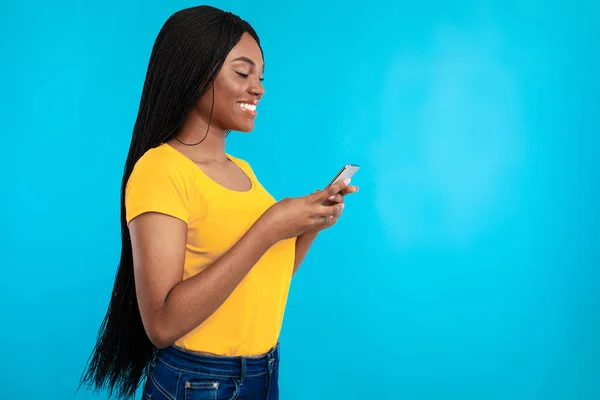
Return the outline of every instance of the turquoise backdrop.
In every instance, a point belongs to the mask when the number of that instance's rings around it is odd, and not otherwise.
[[[266,93],[253,134],[232,133],[227,151],[250,161],[262,183],[278,198],[307,194],[325,185],[345,162],[363,166],[354,181],[362,190],[348,201],[342,220],[318,239],[293,283],[282,334],[281,399],[521,400],[600,399],[600,3],[596,1],[491,0],[487,1],[322,1],[282,2],[266,0],[256,2],[217,1],[211,4],[236,13],[252,23],[261,37],[266,57]],[[6,1],[0,7],[1,231],[0,398],[71,400],[107,306],[119,255],[119,185],[152,44],[163,22],[176,10],[198,4],[187,1]],[[82,389],[75,399],[106,399]]]

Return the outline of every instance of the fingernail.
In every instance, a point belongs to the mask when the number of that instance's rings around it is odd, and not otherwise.
[[[328,200],[334,200],[335,199],[335,195],[333,195],[329,197]]]
[[[342,203],[341,206],[341,210],[343,210],[345,206],[346,205]]]
[[[351,180],[352,179],[347,178],[349,179],[344,180],[344,182],[346,186],[349,185],[349,184]]]

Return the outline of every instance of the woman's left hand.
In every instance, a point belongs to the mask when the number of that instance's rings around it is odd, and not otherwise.
[[[326,220],[324,220],[310,228],[305,234],[316,234],[322,230],[329,228],[335,224],[341,215],[341,211],[339,215],[333,216]],[[331,205],[344,203],[344,197],[349,194],[355,193],[359,190],[358,186],[348,186],[339,193],[328,198],[328,203]],[[319,190],[315,191],[319,193]]]

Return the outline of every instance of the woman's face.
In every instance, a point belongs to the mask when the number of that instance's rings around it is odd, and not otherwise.
[[[251,35],[244,33],[240,41],[231,51],[227,57],[214,83],[214,108],[210,125],[221,129],[248,132],[252,131],[254,127],[254,120],[257,114],[256,108],[260,99],[264,93],[262,82],[264,64],[261,51],[257,43]],[[201,98],[196,108],[207,121],[210,114],[213,101],[213,94],[210,88]]]

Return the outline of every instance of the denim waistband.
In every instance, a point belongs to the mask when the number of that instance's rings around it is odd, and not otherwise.
[[[216,377],[237,378],[242,380],[246,377],[256,376],[266,374],[273,372],[273,364],[279,360],[279,344],[278,344],[262,356],[222,356],[201,354],[185,350],[172,345],[166,348],[159,350],[157,354],[157,362],[162,362],[173,369],[189,373]]]

